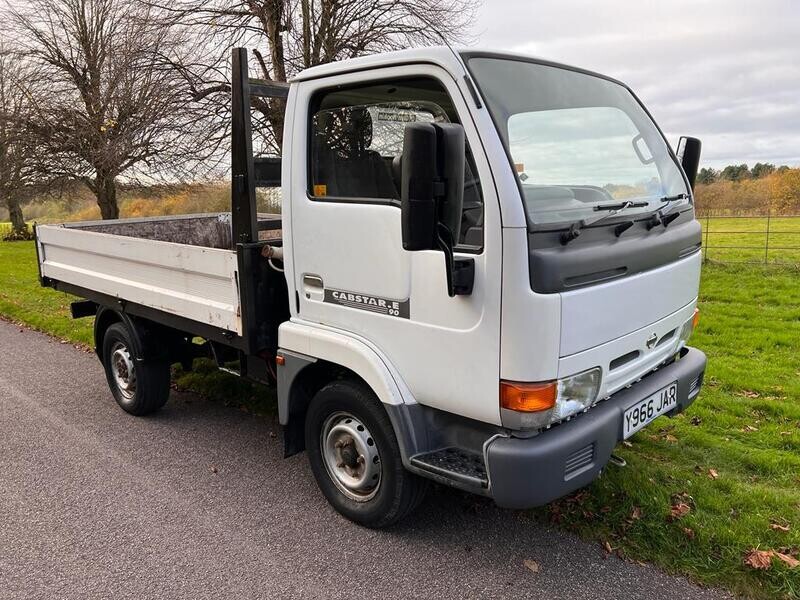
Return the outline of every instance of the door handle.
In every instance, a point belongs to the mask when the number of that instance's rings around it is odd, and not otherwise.
[[[306,287],[313,288],[318,288],[321,290],[324,286],[322,278],[316,275],[305,274],[303,277],[303,283]]]

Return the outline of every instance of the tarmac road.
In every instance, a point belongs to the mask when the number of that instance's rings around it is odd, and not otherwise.
[[[488,501],[437,487],[420,509],[400,525],[388,531],[371,531],[354,525],[335,514],[315,487],[304,454],[284,461],[278,423],[176,391],[160,413],[148,418],[131,417],[115,406],[96,356],[11,324],[0,322],[0,599],[113,598],[419,598],[504,597],[589,599],[670,599],[729,598],[720,591],[703,589],[652,568],[607,557],[599,545],[586,543],[569,534],[531,521],[523,513],[499,510]],[[536,574],[522,564],[528,558],[541,566]]]

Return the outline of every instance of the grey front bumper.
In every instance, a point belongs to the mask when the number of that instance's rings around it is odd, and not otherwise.
[[[532,438],[498,437],[488,444],[486,451],[490,495],[500,507],[520,509],[543,505],[590,483],[599,475],[607,463],[615,446],[622,441],[623,414],[625,410],[674,381],[678,382],[678,406],[667,415],[672,416],[687,408],[699,393],[706,365],[705,353],[693,348],[685,348],[679,360],[649,375],[631,387],[620,391],[591,409],[568,422],[558,425]]]

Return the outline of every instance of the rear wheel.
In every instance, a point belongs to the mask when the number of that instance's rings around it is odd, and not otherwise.
[[[403,466],[398,443],[388,416],[381,404],[371,391],[363,385],[348,381],[336,381],[325,386],[314,396],[307,412],[305,426],[306,449],[316,481],[329,502],[336,510],[349,519],[366,526],[376,528],[388,526],[403,518],[421,502],[426,488],[426,481],[407,471]]]
[[[115,323],[108,328],[103,339],[103,362],[109,386],[119,406],[128,413],[139,416],[151,413],[161,408],[168,400],[170,388],[170,367],[168,363],[160,361],[139,361],[135,355],[131,332],[123,323]]]

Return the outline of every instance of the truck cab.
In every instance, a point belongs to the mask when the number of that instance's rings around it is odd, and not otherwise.
[[[703,353],[686,345],[697,322],[701,235],[691,196],[701,147],[695,138],[682,138],[676,156],[644,106],[624,83],[585,70],[518,55],[426,47],[311,67],[274,94],[286,105],[280,175],[282,210],[276,235],[263,239],[255,206],[260,161],[252,157],[249,97],[273,88],[248,78],[245,53],[234,60],[231,251],[239,257],[232,270],[236,308],[213,332],[197,310],[183,315],[180,302],[170,309],[109,285],[99,292],[48,263],[47,233],[38,242],[43,283],[87,297],[77,316],[115,314],[133,337],[169,337],[161,364],[183,359],[192,336],[206,337],[215,357],[232,348],[241,365],[238,373],[275,386],[287,456],[305,450],[319,486],[330,503],[346,517],[374,528],[391,524],[415,508],[429,480],[490,497],[501,507],[524,508],[545,504],[592,482],[612,459],[613,448],[659,416],[681,413],[699,394],[706,362]],[[133,343],[123,371],[146,373],[146,343]],[[102,324],[97,344],[114,392],[119,354],[104,352]]]

